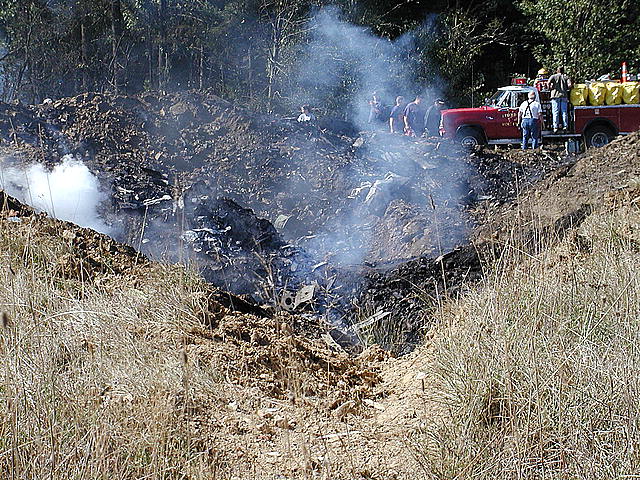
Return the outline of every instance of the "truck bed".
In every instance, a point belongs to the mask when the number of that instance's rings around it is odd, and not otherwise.
[[[622,105],[584,106],[579,106],[573,107],[574,113],[575,132],[583,133],[591,125],[598,121],[603,121],[611,125],[615,133],[623,134],[627,134],[640,129],[640,104],[620,104]]]

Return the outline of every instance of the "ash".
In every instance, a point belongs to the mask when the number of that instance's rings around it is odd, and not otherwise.
[[[109,196],[98,211],[113,237],[136,248],[155,260],[184,263],[198,270],[209,282],[258,306],[266,316],[279,308],[319,318],[344,332],[349,342],[367,341],[365,326],[388,324],[395,334],[386,336],[386,347],[400,351],[415,341],[428,325],[428,318],[419,313],[438,296],[480,277],[479,256],[465,246],[474,223],[473,213],[479,204],[506,202],[529,183],[544,175],[552,162],[523,163],[490,155],[470,155],[438,139],[412,139],[383,132],[358,132],[351,123],[336,119],[323,119],[312,125],[301,125],[289,118],[253,114],[208,93],[184,93],[168,95],[145,94],[135,98],[88,94],[34,106],[0,104],[0,133],[4,152],[23,164],[41,163],[51,169],[70,153],[86,165]]]

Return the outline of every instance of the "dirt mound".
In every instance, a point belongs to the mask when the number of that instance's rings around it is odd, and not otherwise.
[[[32,107],[6,106],[0,112],[0,129],[6,141],[4,149],[24,162],[58,163],[61,154],[71,154],[82,160],[111,192],[112,204],[103,206],[105,220],[117,233],[116,238],[157,259],[192,263],[213,284],[256,304],[269,305],[274,310],[291,308],[323,316],[328,323],[343,327],[356,318],[388,313],[385,322],[404,332],[398,337],[415,339],[427,320],[404,320],[415,308],[405,305],[407,297],[438,298],[447,288],[475,275],[459,275],[457,267],[443,276],[433,261],[465,244],[482,208],[474,209],[478,201],[496,208],[545,175],[552,167],[566,161],[562,155],[536,152],[531,154],[484,152],[467,155],[452,145],[432,139],[415,139],[378,132],[356,132],[346,123],[328,118],[312,126],[282,118],[252,113],[206,92],[186,92],[169,95],[145,94],[134,98],[89,94]],[[478,271],[477,259],[469,259],[468,271]],[[411,262],[405,269],[397,266],[407,260]],[[401,280],[415,267],[409,281]],[[410,293],[407,281],[415,287]]]
[[[600,208],[614,192],[626,189],[640,177],[640,131],[621,138],[602,148],[591,149],[571,162],[554,170],[532,188],[522,192],[514,202],[489,208],[484,214],[485,221],[476,229],[475,238],[500,241],[507,238],[516,226],[518,231],[533,238],[536,236],[535,232],[547,231],[556,232],[565,224],[577,225],[592,209]]]
[[[219,365],[228,365],[229,374],[234,378],[241,379],[244,385],[258,387],[273,397],[287,399],[287,394],[294,393],[301,397],[323,396],[328,388],[332,390],[338,388],[336,402],[355,397],[359,399],[371,395],[371,388],[379,382],[375,364],[368,365],[356,358],[352,359],[345,354],[332,351],[320,336],[309,335],[308,322],[303,319],[283,314],[270,318],[261,318],[228,312],[218,317],[210,316],[211,322],[205,328],[192,331],[190,351],[197,355],[200,360]]]
[[[405,251],[395,245],[387,252],[381,240],[371,249],[371,237],[376,235],[376,227],[392,200],[402,199],[411,206],[422,208],[432,201],[462,224],[460,209],[467,199],[467,163],[443,144],[426,140],[414,141],[381,133],[372,133],[351,137],[343,133],[355,133],[342,122],[328,119],[315,125],[302,125],[290,120],[251,113],[210,94],[191,92],[164,96],[146,94],[136,98],[89,94],[28,108],[6,106],[4,115],[0,111],[0,124],[7,139],[24,147],[30,160],[45,160],[54,164],[62,153],[78,155],[94,172],[99,172],[106,186],[112,190],[116,210],[146,208],[149,204],[207,178],[211,196],[230,198],[277,225],[286,241],[295,242],[306,236],[301,245],[319,255],[329,255],[336,261],[350,262],[353,256],[374,261],[413,257],[419,248],[408,247]],[[372,233],[353,235],[362,224],[372,225]],[[422,235],[421,245],[431,247],[434,243],[430,235]],[[393,213],[386,223],[393,223]]]
[[[47,237],[54,242],[61,238],[65,243],[65,248],[56,259],[55,274],[61,278],[92,282],[99,276],[106,275],[116,275],[130,273],[139,265],[143,265],[148,262],[146,258],[127,245],[122,244],[107,236],[88,229],[81,228],[71,223],[49,220],[45,214],[39,214],[29,207],[0,191],[0,211],[3,220],[16,226],[25,225],[29,228],[34,225],[38,225],[38,234],[43,237]]]

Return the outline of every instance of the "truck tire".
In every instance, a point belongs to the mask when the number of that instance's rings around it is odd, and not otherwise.
[[[601,147],[607,144],[611,141],[614,136],[614,133],[611,128],[604,125],[597,125],[589,128],[585,133],[585,140],[587,147]]]
[[[459,129],[456,135],[457,141],[465,148],[469,149],[473,149],[478,146],[483,145],[486,143],[482,132],[475,128],[471,127],[464,127]]]

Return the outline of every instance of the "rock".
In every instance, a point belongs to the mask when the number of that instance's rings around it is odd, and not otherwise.
[[[182,115],[188,112],[190,110],[190,106],[183,102],[173,104],[169,109],[169,112],[173,115],[178,116]]]

